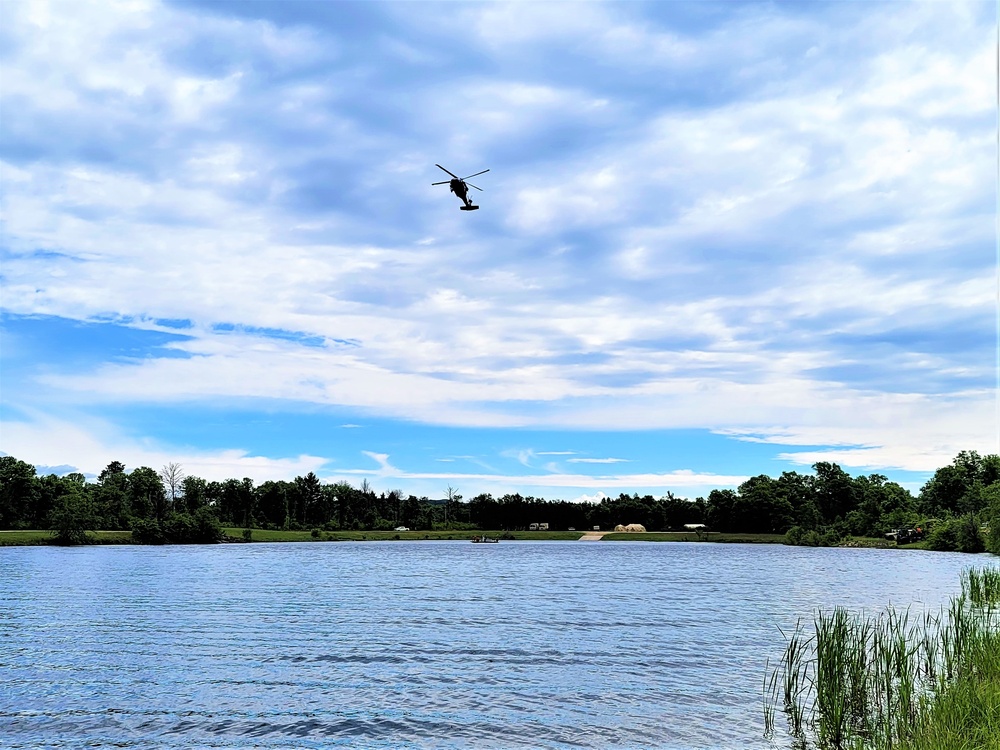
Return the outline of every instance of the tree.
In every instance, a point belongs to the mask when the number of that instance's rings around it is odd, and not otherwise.
[[[727,490],[712,490],[709,494],[707,505],[708,526],[714,531],[733,531],[734,507],[737,501],[736,491],[725,489]]]
[[[227,479],[221,486],[221,496],[219,500],[218,514],[222,521],[241,525],[246,529],[252,521],[254,516],[256,496],[252,479],[244,478],[243,480]]]
[[[95,518],[90,500],[86,493],[79,488],[71,485],[66,493],[59,498],[51,514],[51,530],[57,544],[71,545],[84,544],[90,541],[86,532],[95,526]]]
[[[403,491],[399,489],[394,489],[389,491],[386,500],[388,506],[391,510],[393,514],[393,520],[392,525],[395,527],[400,525],[400,516],[403,500]]]
[[[164,516],[166,495],[160,476],[156,471],[148,467],[140,467],[133,470],[128,476],[128,493],[131,506],[132,516],[140,518],[154,518],[160,521]]]
[[[1000,456],[992,455],[982,457],[975,451],[960,451],[950,465],[938,469],[927,483],[920,489],[919,504],[921,512],[933,516],[945,516],[980,512],[988,502],[984,489],[1000,479]]]
[[[194,476],[185,476],[181,482],[181,501],[175,505],[183,505],[183,509],[190,513],[194,513],[199,509],[207,505],[209,501],[207,488],[208,484],[204,479]]]
[[[289,511],[289,502],[288,498],[290,483],[283,481],[266,481],[257,488],[257,515],[269,527],[280,529],[285,527]]]
[[[815,500],[824,523],[829,524],[833,522],[838,518],[845,518],[850,511],[854,510],[857,502],[856,493],[851,477],[835,463],[819,462],[813,465],[816,474],[812,481],[815,494]]]
[[[792,505],[778,490],[775,481],[764,474],[745,481],[739,488],[739,497],[733,508],[733,526],[740,531],[755,533],[784,533],[793,525],[794,515]]]
[[[956,547],[959,552],[977,553],[986,551],[985,543],[980,530],[980,524],[977,516],[969,513],[953,521],[956,526],[955,534],[956,538]]]
[[[116,461],[112,461],[103,469],[98,478],[98,481],[103,483],[110,477],[116,475],[121,475],[125,474],[125,466],[122,462]]]
[[[313,472],[309,472],[305,477],[299,476],[294,479],[290,494],[290,504],[294,509],[294,515],[299,524],[304,526],[308,524],[321,525],[330,519],[323,518],[324,498],[321,482]]]
[[[792,509],[794,524],[800,526],[805,531],[818,529],[822,523],[821,515],[816,502],[812,478],[793,471],[794,472],[783,472],[781,476],[775,480],[775,491],[788,501]]]
[[[449,485],[446,491],[446,499],[444,509],[445,520],[444,518],[445,527],[449,529],[449,510],[457,506],[457,505],[462,499],[462,495],[458,493],[457,488],[454,488]],[[455,520],[453,511],[450,519]]]
[[[988,550],[994,554],[1000,555],[1000,479],[989,485],[986,489],[987,503],[984,514],[988,527],[988,531],[985,543]]]
[[[30,509],[37,501],[39,490],[34,466],[11,456],[1,456],[0,461],[0,528],[15,528],[24,524]]]
[[[185,476],[182,467],[179,463],[171,462],[163,466],[160,472],[160,476],[169,496],[171,507],[175,506],[178,495],[182,490],[182,483]]]

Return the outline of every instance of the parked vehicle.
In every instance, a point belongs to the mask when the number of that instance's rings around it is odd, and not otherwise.
[[[898,544],[906,544],[922,540],[924,537],[924,530],[920,527],[914,528],[905,528],[895,529],[885,534],[886,538],[894,541]]]

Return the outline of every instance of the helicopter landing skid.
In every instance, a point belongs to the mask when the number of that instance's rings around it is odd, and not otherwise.
[[[478,210],[479,206],[474,205],[471,205],[467,206],[461,206],[460,209],[461,210],[465,211]]]

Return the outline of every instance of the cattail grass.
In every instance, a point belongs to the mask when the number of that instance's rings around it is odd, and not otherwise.
[[[1000,668],[1000,568],[964,571],[961,581],[961,593],[938,613],[912,617],[910,612],[891,609],[877,615],[853,614],[842,608],[816,614],[811,635],[799,622],[788,636],[781,662],[764,680],[765,734],[773,738],[778,711],[787,718],[787,732],[796,747],[823,750],[940,750],[951,748],[1000,750]]]

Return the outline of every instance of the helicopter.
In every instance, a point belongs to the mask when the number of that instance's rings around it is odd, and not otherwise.
[[[482,191],[482,189],[470,183],[466,183],[467,179],[491,171],[487,169],[464,178],[460,178],[456,175],[443,167],[439,164],[435,165],[450,175],[453,179],[446,181],[431,183],[435,185],[449,184],[451,189],[465,204],[459,208],[465,211],[478,210],[479,206],[473,204],[468,197],[467,187],[472,187],[478,190]]]

